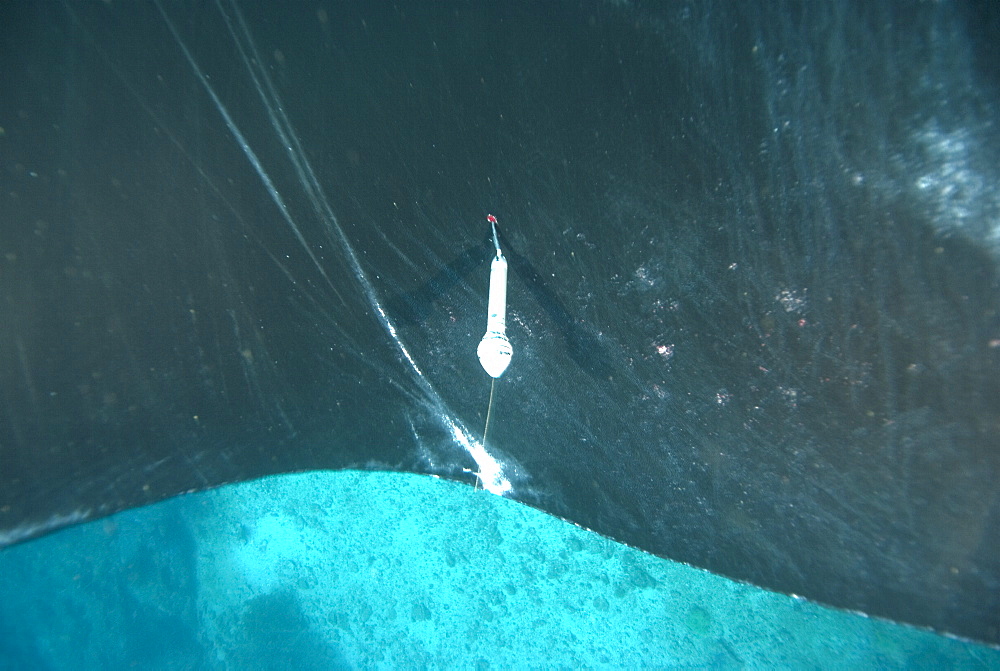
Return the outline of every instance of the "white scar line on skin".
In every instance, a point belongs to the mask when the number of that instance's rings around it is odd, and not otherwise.
[[[437,417],[449,430],[454,438],[470,455],[479,467],[484,489],[499,494],[511,491],[511,484],[503,474],[502,465],[486,451],[485,445],[469,438],[469,434],[450,413],[440,395],[426,377],[400,336],[392,320],[382,307],[375,290],[346,235],[343,231],[305,154],[266,71],[260,65],[261,61],[249,30],[237,6],[232,4],[232,12],[239,24],[239,32],[233,25],[232,18],[217,0],[216,4],[226,24],[267,112],[272,125],[282,142],[310,202],[318,217],[335,236],[365,297],[380,323],[417,377],[418,383],[428,397]],[[221,115],[224,122],[264,185],[267,191],[310,259],[331,288],[336,289],[293,218],[283,198],[258,157],[231,116],[162,7],[156,2],[157,7],[187,61]]]

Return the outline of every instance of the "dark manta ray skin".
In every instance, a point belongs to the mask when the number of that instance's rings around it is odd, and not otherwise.
[[[220,3],[8,3],[3,6],[0,207],[0,541],[5,544],[188,491],[290,470],[360,468],[432,473],[469,482],[488,456],[510,496],[645,550],[788,593],[994,643],[1000,642],[1000,382],[1000,328],[995,193],[1000,137],[990,112],[998,103],[989,14],[971,3],[718,3],[646,7],[618,2],[336,4],[317,7]],[[493,253],[485,215],[495,213],[508,264],[507,334],[517,353],[498,384],[486,452],[478,451],[490,384],[477,359]]]

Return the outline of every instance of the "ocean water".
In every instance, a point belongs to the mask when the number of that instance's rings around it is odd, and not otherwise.
[[[181,497],[71,528],[0,552],[0,668],[5,669],[569,669],[655,668],[778,669],[1000,669],[1000,650],[771,592],[648,554],[529,507],[464,485],[420,475],[343,471],[275,476]]]

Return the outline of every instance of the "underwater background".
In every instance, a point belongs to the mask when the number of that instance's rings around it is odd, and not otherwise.
[[[986,669],[1000,666],[1000,650],[762,590],[681,564],[659,559],[525,506],[451,482],[416,475],[348,471],[279,476],[182,497],[63,531],[0,553],[1,625],[0,669],[153,668],[157,669],[548,668],[753,668]]]

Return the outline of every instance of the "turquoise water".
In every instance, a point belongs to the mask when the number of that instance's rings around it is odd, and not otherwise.
[[[0,552],[0,624],[3,628],[0,669],[67,669],[558,668],[934,668],[1000,668],[1000,651],[776,594],[643,553],[526,506],[462,485],[426,476],[345,471],[278,476],[178,498],[65,530]]]

